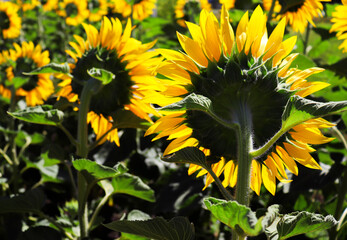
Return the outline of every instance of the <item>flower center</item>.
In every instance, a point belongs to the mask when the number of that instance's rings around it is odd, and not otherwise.
[[[110,51],[100,48],[102,49],[92,49],[84,54],[78,61],[75,68],[73,69],[72,74],[74,78],[71,84],[74,93],[81,94],[83,82],[91,78],[86,71],[94,67],[104,69],[116,75],[112,82],[105,86],[92,97],[90,108],[93,111],[98,114],[102,114],[108,116],[119,109],[123,108],[125,104],[129,104],[132,96],[131,87],[133,83],[126,69],[126,63],[122,62],[118,57],[116,51]]]
[[[255,63],[251,64],[247,59],[241,60],[236,57],[232,57],[226,64],[224,59],[217,63],[210,63],[207,69],[199,75],[191,73],[191,77],[195,93],[206,96],[211,99],[214,112],[227,123],[240,123],[240,119],[244,119],[242,115],[247,114],[251,119],[253,127],[252,132],[253,136],[254,147],[259,147],[266,143],[281,127],[281,117],[285,106],[291,94],[284,89],[280,89],[279,82],[283,80],[278,78],[277,71],[271,67],[266,67],[267,64]],[[186,124],[193,129],[192,137],[196,138],[202,147],[207,148],[211,150],[211,155],[219,156],[223,156],[229,159],[235,159],[237,150],[236,147],[236,136],[234,130],[226,127],[217,122],[203,112],[191,111],[187,111]]]
[[[305,0],[279,0],[279,2],[281,6],[281,11],[282,13],[287,12],[297,12],[304,4]]]
[[[99,10],[100,4],[98,0],[93,0],[88,3],[88,7],[92,13],[95,13]]]
[[[0,11],[0,30],[4,29],[8,29],[10,26],[10,20],[7,14],[5,13],[7,12]]]
[[[73,18],[78,15],[78,10],[77,6],[73,3],[70,3],[66,5],[65,9],[67,16]]]
[[[33,76],[24,75],[23,73],[32,71],[32,70],[37,68],[37,66],[35,62],[32,59],[24,57],[21,57],[16,60],[16,67],[14,71],[15,78],[16,77],[20,77],[28,79],[27,82],[20,87],[26,91],[30,91],[35,88],[37,87],[38,77],[38,75],[31,75]]]

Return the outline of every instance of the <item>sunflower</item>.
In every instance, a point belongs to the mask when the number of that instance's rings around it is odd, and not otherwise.
[[[22,7],[23,12],[34,9],[36,7],[40,5],[40,1],[38,0],[17,0],[18,5]]]
[[[42,0],[40,1],[41,3],[42,7],[44,11],[51,11],[56,9],[58,5],[58,1],[60,0]]]
[[[143,20],[148,17],[153,13],[153,10],[156,6],[156,0],[136,0],[133,4],[133,5],[129,4],[126,0],[111,0],[111,7],[113,10],[113,12],[122,14],[123,17],[129,17],[132,12],[132,15],[133,19],[142,21]]]
[[[11,95],[11,91],[5,86],[5,82],[7,78],[5,69],[7,68],[7,61],[9,54],[9,52],[5,50],[0,53],[0,94],[3,98],[10,99]]]
[[[187,18],[187,16],[192,16],[196,14],[189,12],[194,10],[195,9],[205,9],[209,11],[211,10],[211,5],[208,1],[208,0],[191,1],[189,0],[179,0],[176,2],[175,9],[175,17],[177,20],[178,18],[177,23],[183,27],[186,27],[185,20],[183,20]]]
[[[96,22],[101,20],[103,16],[107,15],[108,13],[108,4],[107,0],[93,0],[88,2],[88,6],[90,13],[88,18],[90,22]]]
[[[343,49],[343,52],[347,52],[347,16],[347,0],[342,0],[342,5],[336,7],[334,12],[332,14],[333,18],[330,21],[334,23],[330,31],[331,32],[337,31],[336,32],[338,33],[336,35],[339,40],[343,39],[343,43],[339,46],[339,49]]]
[[[16,95],[25,97],[26,102],[28,106],[34,106],[38,105],[43,104],[46,99],[51,96],[54,91],[54,87],[49,75],[50,74],[41,74],[30,76],[24,75],[23,72],[29,72],[33,70],[48,64],[50,62],[49,53],[47,50],[42,52],[41,45],[34,46],[33,42],[23,42],[21,46],[16,43],[13,44],[14,48],[8,51],[8,54],[3,53],[7,61],[16,63],[15,66],[9,66],[6,70],[7,80],[12,81],[14,77],[27,78],[27,82],[22,85],[17,91],[16,89]]]
[[[131,21],[129,19],[123,32],[122,25],[119,19],[116,19],[104,17],[99,31],[91,25],[83,24],[87,36],[86,40],[79,36],[74,35],[76,42],[69,42],[75,51],[65,50],[75,62],[70,65],[72,78],[65,76],[65,79],[59,84],[61,89],[56,95],[67,98],[70,102],[74,102],[80,99],[83,83],[91,78],[86,71],[94,67],[104,69],[113,73],[116,77],[109,84],[93,95],[87,119],[94,131],[97,139],[102,143],[106,140],[119,144],[117,129],[112,129],[113,118],[112,115],[120,111],[130,111],[140,118],[152,122],[149,114],[158,115],[155,109],[148,103],[144,101],[143,97],[162,88],[157,83],[154,73],[155,67],[163,60],[156,57],[157,53],[153,51],[147,51],[154,46],[154,42],[143,44],[139,41],[130,37],[132,29]],[[106,137],[100,139],[106,132],[109,132]]]
[[[74,26],[76,26],[82,23],[89,15],[89,11],[87,7],[87,0],[64,0],[60,2],[59,1],[59,6],[57,10],[56,11],[58,15],[65,18],[66,22],[66,24]]]
[[[200,26],[186,21],[192,39],[177,32],[178,39],[185,53],[163,49],[158,50],[166,59],[157,69],[158,73],[167,78],[161,80],[166,89],[148,97],[152,102],[164,107],[172,104],[177,106],[177,102],[194,94],[209,98],[216,115],[225,122],[237,122],[245,110],[251,116],[253,148],[256,149],[262,146],[281,129],[282,123],[281,117],[288,100],[295,95],[304,97],[330,85],[323,82],[310,82],[305,79],[311,75],[324,70],[320,68],[312,68],[304,70],[289,68],[297,54],[290,54],[296,42],[296,36],[283,40],[286,19],[282,19],[268,38],[266,26],[267,18],[260,7],[256,8],[250,19],[247,11],[243,16],[238,25],[235,36],[229,21],[228,13],[223,5],[221,15],[220,24],[213,14],[203,10],[200,15]],[[147,130],[146,135],[158,133],[154,140],[164,137],[171,141],[163,153],[166,156],[186,147],[199,147],[212,162],[212,169],[218,177],[224,172],[223,185],[234,187],[237,181],[238,168],[236,135],[234,130],[223,125],[202,111],[165,109],[161,111],[163,116],[159,119]],[[319,129],[334,126],[323,118],[316,118],[296,126],[280,138],[268,154],[257,157],[252,160],[251,183],[251,188],[259,195],[262,182],[268,191],[275,195],[276,183],[276,178],[284,183],[289,181],[285,171],[286,167],[292,174],[298,174],[297,162],[309,168],[320,169],[320,165],[309,154],[315,150],[309,144],[320,144],[333,140],[322,135]],[[214,181],[211,175],[204,169],[197,165],[190,164],[188,174],[199,172],[197,177],[207,174],[205,188]]]
[[[227,10],[231,9],[235,7],[235,0],[219,0],[219,3],[223,5],[224,5]]]
[[[8,2],[1,2],[0,7],[0,30],[4,39],[15,38],[16,38],[20,35],[21,25],[21,19],[18,15],[17,13],[19,9],[18,5],[14,3]]]
[[[286,17],[287,21],[291,26],[295,32],[299,32],[303,33],[307,26],[308,22],[315,26],[313,19],[317,17],[322,17],[323,6],[321,2],[329,2],[332,0],[300,0],[296,1],[284,0],[280,0],[275,2],[274,13],[277,17],[275,17],[279,20]],[[270,10],[271,6],[272,0],[263,0],[263,6],[265,10]]]

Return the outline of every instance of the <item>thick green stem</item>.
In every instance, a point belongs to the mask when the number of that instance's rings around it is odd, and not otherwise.
[[[308,50],[307,52],[309,37],[311,29],[311,27],[312,27],[310,23],[308,23],[306,30],[305,40],[304,41],[304,45],[303,54],[306,55],[307,55],[307,54]]]
[[[273,146],[276,142],[285,132],[286,131],[281,130],[277,132],[268,142],[258,149],[254,150],[250,152],[251,157],[254,158],[258,157],[265,153],[269,148]]]
[[[77,146],[77,150],[76,154],[82,158],[87,158],[89,150],[88,145],[88,130],[87,117],[89,110],[90,103],[95,85],[95,79],[91,79],[86,82],[83,88],[81,95],[78,119],[78,127]],[[88,237],[88,215],[87,196],[88,192],[87,187],[87,182],[81,172],[78,172],[78,197],[79,213],[80,235],[81,239]]]
[[[251,136],[252,132],[252,121],[251,114],[249,110],[245,104],[239,113],[239,120],[240,126],[237,132],[238,152],[238,170],[236,190],[236,201],[241,204],[248,206],[249,204],[249,195],[251,170],[251,166],[252,158],[250,153],[252,149],[252,140]]]

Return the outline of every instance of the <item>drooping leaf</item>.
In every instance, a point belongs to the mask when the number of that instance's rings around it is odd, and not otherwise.
[[[36,132],[33,134],[28,134],[27,132],[23,131],[18,131],[17,136],[16,134],[15,141],[17,146],[21,147],[28,142],[28,143],[33,144],[39,144],[43,142],[45,138],[44,135],[41,134]]]
[[[204,199],[205,205],[217,219],[233,229],[239,234],[245,236],[256,236],[260,234],[262,230],[262,223],[261,219],[257,219],[255,213],[249,208],[234,201],[227,201],[218,199],[211,197]]]
[[[41,211],[39,210],[43,207],[45,199],[45,196],[42,190],[41,190],[37,188],[35,189],[26,191],[23,195],[16,196],[11,198],[3,197],[0,198],[0,213],[27,213],[31,212],[36,213]]]
[[[212,103],[210,99],[204,96],[193,93],[192,93],[180,101],[174,103],[161,108],[161,110],[169,111],[190,110],[196,110],[206,112],[212,112]]]
[[[112,185],[114,189],[114,194],[120,193],[129,195],[146,200],[150,202],[155,202],[155,200],[154,191],[147,185],[138,177],[127,173],[123,173],[114,177],[112,180]]]
[[[96,68],[92,68],[88,70],[87,69],[87,73],[92,77],[102,82],[103,85],[106,85],[110,83],[116,76],[111,72],[104,69]]]
[[[70,68],[68,64],[69,63],[60,64],[54,63],[50,63],[46,65],[36,69],[28,73],[22,73],[25,75],[33,75],[49,73],[53,74],[54,73],[61,73],[65,74],[70,75]]]
[[[202,151],[195,147],[186,147],[172,154],[165,157],[162,157],[162,160],[166,162],[185,163],[195,164],[201,166],[206,169],[210,167],[206,164],[206,159],[205,155]]]
[[[86,159],[77,159],[72,162],[73,165],[76,170],[81,172],[89,184],[93,182],[96,182],[105,179],[114,177],[125,172],[126,172],[126,168],[121,164],[117,164],[116,168],[112,168],[105,166],[99,164],[93,161]]]
[[[25,109],[16,111],[17,112],[8,112],[12,117],[28,122],[37,124],[50,125],[56,125],[62,122],[64,114],[62,111],[55,109],[50,105],[40,105],[42,106],[29,107]]]
[[[103,225],[111,230],[128,233],[142,236],[157,240],[193,240],[195,235],[194,232],[194,228],[187,218],[183,217],[176,217],[172,219],[168,222],[164,218],[160,217],[155,217],[157,218],[146,220],[137,220],[133,221],[125,220],[115,221],[111,223],[105,224]]]
[[[319,214],[312,213],[308,212],[296,212],[289,214],[285,214],[280,220],[277,225],[278,239],[286,239],[298,235],[310,232],[329,229],[330,228],[337,224],[337,222],[333,216],[329,215],[325,217]]]
[[[285,108],[285,110],[282,116],[282,130],[286,131],[298,124],[311,119],[321,117],[326,115],[335,113],[347,110],[347,101],[332,102],[322,103],[307,99],[297,96],[293,96],[288,102]]]

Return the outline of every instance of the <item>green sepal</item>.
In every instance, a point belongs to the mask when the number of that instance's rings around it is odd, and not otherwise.
[[[204,203],[207,208],[217,219],[236,231],[238,235],[245,236],[255,236],[259,235],[262,231],[262,218],[257,219],[256,214],[249,208],[234,201],[227,201],[211,197],[204,199]]]
[[[169,221],[167,221],[161,217],[155,217],[157,218],[146,220],[133,220],[135,221],[128,220],[124,220],[116,221],[103,225],[106,227],[114,231],[124,232],[126,233],[138,235],[152,239],[157,240],[195,240],[194,226],[189,222],[188,218],[184,217],[175,217]]]
[[[123,109],[118,109],[115,113],[111,114],[113,121],[113,127],[116,128],[137,128],[145,130],[149,128],[152,124],[146,120],[141,118],[136,115],[131,111]]]
[[[86,180],[88,184],[92,184],[97,182],[108,178],[112,178],[118,175],[126,172],[128,170],[122,164],[118,164],[115,168],[111,168],[106,166],[101,165],[93,161],[86,159],[77,159],[72,162],[74,168],[82,174]]]
[[[22,195],[15,196],[11,198],[4,197],[0,198],[0,214],[5,213],[40,213],[40,209],[44,206],[45,200],[45,196],[42,190],[38,189],[32,189],[34,190],[29,190],[27,191]]]
[[[209,169],[211,167],[207,164],[205,155],[202,151],[195,147],[186,147],[182,149],[181,149],[170,155],[163,157],[162,158],[163,161],[173,163],[186,163],[199,165],[205,169]]]
[[[51,125],[55,126],[61,123],[63,120],[64,113],[58,109],[54,109],[53,106],[49,105],[40,105],[42,106],[29,107],[22,110],[20,110],[13,112],[8,112],[8,114],[17,119],[31,123],[47,125]]]
[[[72,76],[70,73],[70,68],[68,64],[69,63],[60,64],[54,63],[50,63],[46,65],[36,69],[28,73],[22,73],[25,75],[32,75],[45,74],[50,73],[48,74],[60,73],[65,74],[72,78]]]
[[[324,103],[318,102],[300,97],[296,95],[289,100],[286,106],[282,116],[282,131],[286,131],[299,124],[308,120],[315,118],[321,117],[326,115],[333,114],[347,110],[347,101],[330,102]]]
[[[8,87],[12,86],[16,89],[18,89],[23,85],[28,82],[29,82],[30,78],[28,77],[17,77],[19,76],[12,78],[11,81],[7,80],[5,82],[5,86]]]
[[[92,77],[102,82],[102,85],[106,85],[112,82],[113,79],[115,79],[116,75],[111,72],[104,69],[96,68],[92,68],[88,70],[87,69],[87,73]]]

